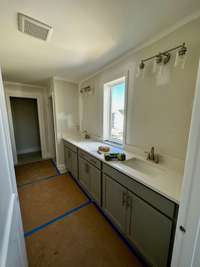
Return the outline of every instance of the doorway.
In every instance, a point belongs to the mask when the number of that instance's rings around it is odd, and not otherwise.
[[[37,99],[29,98],[14,97],[10,97],[10,102],[12,117],[14,133],[15,142],[16,146],[16,151],[18,164],[23,164],[40,160],[42,159],[41,150],[41,145],[40,134],[38,114]]]

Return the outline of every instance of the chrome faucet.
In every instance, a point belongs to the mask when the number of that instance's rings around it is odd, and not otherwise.
[[[84,138],[86,139],[90,139],[90,135],[88,134],[87,130],[84,130],[83,132],[82,130],[82,134],[84,134]]]
[[[147,153],[147,160],[154,161],[152,162],[159,163],[159,155],[155,153],[155,149],[153,146],[150,151],[151,152],[144,152]]]

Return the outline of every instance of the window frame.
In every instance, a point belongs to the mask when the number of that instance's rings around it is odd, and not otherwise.
[[[126,111],[127,91],[127,80],[126,76],[123,76],[119,78],[104,84],[104,89],[108,91],[107,92],[105,95],[104,102],[104,107],[106,110],[104,118],[105,120],[105,115],[107,118],[106,123],[104,120],[104,128],[108,129],[106,130],[106,134],[104,130],[104,141],[110,143],[120,146],[122,146],[125,142],[125,138],[126,118]],[[111,133],[112,129],[111,124],[112,126],[112,92],[112,87],[116,86],[115,85],[121,84],[123,83],[125,84],[124,99],[124,111],[123,130],[122,141],[121,141],[118,139],[113,138]],[[105,101],[106,103],[109,107],[106,107],[105,105]],[[109,98],[110,99],[105,99],[105,98]]]

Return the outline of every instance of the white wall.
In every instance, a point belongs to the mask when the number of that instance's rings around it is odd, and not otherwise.
[[[54,117],[55,121],[56,151],[56,160],[57,166],[61,172],[64,171],[65,166],[64,161],[64,156],[62,138],[63,133],[70,129],[77,129],[79,122],[79,109],[78,102],[79,104],[78,86],[77,84],[61,80],[52,79],[50,89],[53,99]]]
[[[40,143],[39,123],[38,118],[37,104],[37,100],[35,99],[19,98],[13,97],[9,100],[11,100],[11,106],[13,121],[14,130],[17,153],[17,154],[21,154],[33,152],[41,150]]]
[[[94,94],[88,97],[80,97],[80,120],[82,129],[86,129],[91,134],[101,138],[103,134],[103,84],[110,81],[125,75],[129,74],[128,85],[127,119],[126,136],[126,144],[134,148],[138,148],[143,151],[148,149],[152,146],[155,146],[161,154],[181,159],[185,158],[189,127],[190,123],[197,69],[200,52],[200,19],[196,19],[157,41],[149,46],[138,51],[130,53],[120,59],[114,64],[105,68],[93,77],[81,83],[80,86],[91,85],[95,89]],[[165,83],[161,85],[155,74],[152,74],[152,65],[147,67],[144,78],[135,79],[135,73],[137,66],[141,59],[151,56],[157,53],[181,44],[185,41],[188,48],[188,55],[185,69],[174,68],[174,54],[164,73],[166,79]]]
[[[52,145],[51,134],[52,129],[50,119],[51,121],[51,115],[50,111],[49,98],[48,100],[49,95],[48,86],[46,87],[42,87],[31,85],[18,83],[8,82],[4,82],[4,87],[7,98],[7,102],[10,95],[15,95],[15,94],[21,97],[25,97],[30,94],[32,96],[39,97],[41,101],[40,100],[41,108],[41,114],[42,118],[41,124],[44,143],[43,141],[44,153],[44,158],[54,157],[55,156],[51,153],[55,150],[52,149]]]

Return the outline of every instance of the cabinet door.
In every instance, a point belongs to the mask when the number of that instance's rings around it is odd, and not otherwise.
[[[101,171],[95,167],[90,164],[89,167],[90,183],[90,192],[92,196],[97,202],[99,204],[101,204]]]
[[[89,192],[90,188],[90,182],[89,167],[89,163],[83,159],[79,157],[79,178],[80,182],[85,189]]]
[[[125,199],[127,191],[125,188],[106,175],[104,173],[103,178],[103,208],[105,212],[110,218],[120,231],[123,232],[125,231],[125,223],[126,215],[125,217],[126,212],[125,203]]]
[[[65,164],[67,171],[70,171],[71,167],[69,166],[71,166],[70,155],[70,150],[65,146],[64,145],[64,150]]]
[[[72,151],[71,150],[70,156],[71,156],[70,160],[71,166],[71,170],[70,170],[74,178],[78,179],[78,166],[77,153]]]
[[[167,265],[170,243],[171,234],[172,228],[172,221],[158,211],[153,208],[148,204],[131,193],[129,191],[128,196],[129,213],[128,211],[129,220],[127,220],[127,233],[128,237],[136,246],[139,250],[150,263],[152,266],[159,267],[166,267]]]

